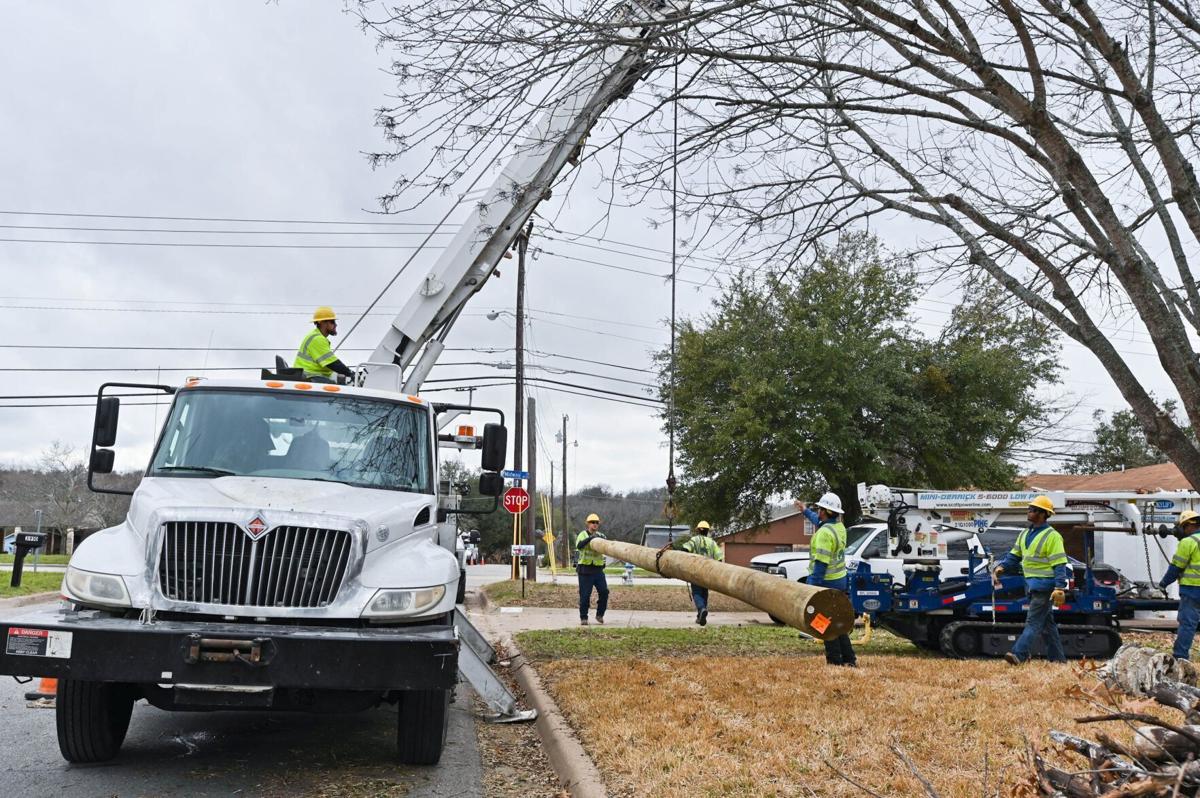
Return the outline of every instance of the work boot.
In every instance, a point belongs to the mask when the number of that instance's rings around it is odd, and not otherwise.
[[[697,619],[697,623],[702,626],[705,626],[707,623],[707,619],[708,611],[706,608],[699,611]]]
[[[605,620],[603,616],[597,616],[595,621],[599,624],[603,625],[605,622]]]
[[[1005,654],[1004,657],[1005,661],[1014,666],[1023,664],[1021,659],[1014,653],[1010,651]]]
[[[581,626],[585,626],[589,625],[589,622],[587,618],[581,618],[580,620],[580,624]]]

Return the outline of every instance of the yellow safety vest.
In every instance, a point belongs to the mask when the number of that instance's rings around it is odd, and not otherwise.
[[[576,548],[579,554],[578,565],[589,565],[604,566],[605,562],[605,556],[595,551],[590,546],[582,547],[583,542],[591,535],[586,529],[578,534],[576,541]],[[603,533],[596,532],[594,536],[607,539]]]
[[[292,367],[303,369],[306,375],[313,376],[330,377],[334,372],[327,365],[338,359],[337,355],[333,352],[328,340],[318,329],[314,328],[305,336],[300,345]]]
[[[696,534],[689,538],[683,545],[683,550],[697,555],[720,561],[724,560],[723,553],[719,545],[708,536]]]
[[[845,562],[845,555],[847,535],[845,527],[841,521],[823,523],[814,534],[810,547],[810,554],[813,561],[826,563],[827,568],[824,577],[825,581],[835,581],[845,578],[848,572]]]
[[[1171,561],[1173,565],[1181,570],[1180,585],[1187,586],[1200,587],[1200,532],[1190,536],[1181,541]]]
[[[1054,578],[1054,570],[1056,566],[1069,564],[1061,535],[1052,527],[1048,526],[1034,537],[1032,543],[1028,541],[1028,529],[1019,534],[1011,553],[1020,558],[1024,577],[1028,579],[1039,578],[1050,579]]]

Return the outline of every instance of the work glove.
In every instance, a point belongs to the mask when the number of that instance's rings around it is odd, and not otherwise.
[[[1065,603],[1065,592],[1061,589],[1054,589],[1051,594],[1051,604],[1056,607]]]

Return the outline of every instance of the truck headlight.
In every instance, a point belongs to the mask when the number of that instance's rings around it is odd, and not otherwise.
[[[433,587],[418,589],[379,589],[362,613],[362,617],[375,618],[390,618],[417,615],[430,609],[438,604],[446,594],[446,586],[441,585]]]
[[[119,607],[128,607],[132,604],[122,576],[90,572],[68,565],[63,585],[70,597],[84,604]]]

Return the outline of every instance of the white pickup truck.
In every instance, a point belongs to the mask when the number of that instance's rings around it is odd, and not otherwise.
[[[852,573],[863,560],[869,561],[873,572],[891,574],[895,585],[906,584],[903,559],[887,556],[887,524],[880,522],[854,524],[847,529],[846,563]],[[810,554],[805,550],[762,554],[750,560],[753,569],[799,581],[808,577]],[[977,535],[973,534],[966,538],[948,543],[948,558],[942,564],[943,579],[967,574],[969,551],[974,550],[978,556],[985,557],[983,544]],[[1004,552],[994,552],[998,558]],[[1018,530],[1013,529],[1014,538]]]

